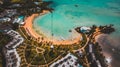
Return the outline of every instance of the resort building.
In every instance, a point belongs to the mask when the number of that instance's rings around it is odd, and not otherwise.
[[[7,22],[11,21],[11,19],[7,17],[3,17],[5,18],[0,18],[0,22]]]
[[[84,27],[80,27],[80,31],[83,33],[89,33],[91,29],[92,28],[88,27],[82,26]]]
[[[78,58],[73,55],[70,53],[69,52],[66,56],[59,60],[55,62],[51,65],[49,66],[52,67],[83,67],[79,65],[81,64],[78,63]]]
[[[21,25],[25,24],[24,23],[23,19],[25,18],[22,16],[21,17],[15,18],[13,22],[13,23],[17,23]]]
[[[14,39],[5,46],[5,47],[9,49],[13,49],[20,45],[24,40],[22,36],[21,38],[21,35],[17,32],[13,30],[11,30],[6,33]]]
[[[4,52],[6,60],[6,67],[20,67],[20,63],[21,61],[19,56],[16,50],[17,49],[7,50],[9,49],[4,49]]]
[[[89,44],[89,53],[92,53],[93,51],[93,45],[91,44]]]
[[[22,36],[17,32],[13,30],[4,30],[6,33],[7,34],[10,36],[11,36],[12,40],[13,41],[9,42],[6,46],[5,44],[5,48],[3,50],[5,56],[6,62],[6,67],[20,67],[20,62],[21,60],[16,50],[16,47],[20,45],[22,43],[23,43],[24,40]]]
[[[94,49],[95,49],[93,44],[89,44],[86,50],[87,54],[88,61],[90,65],[90,67],[102,67],[101,63],[100,62],[96,56],[95,51],[94,53]]]
[[[19,12],[18,14],[16,9],[6,9],[5,11],[0,13],[0,17],[11,17],[19,14]]]

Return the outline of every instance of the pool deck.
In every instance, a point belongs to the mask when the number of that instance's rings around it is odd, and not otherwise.
[[[40,38],[44,38],[42,39],[40,39],[39,42],[42,42],[40,41],[45,42],[52,42],[54,46],[55,45],[71,45],[77,43],[79,43],[81,39],[81,34],[78,35],[78,37],[72,40],[58,40],[60,41],[48,38],[45,38],[41,35],[36,32],[33,28],[33,22],[34,18],[40,15],[43,15],[49,12],[50,11],[43,11],[42,13],[38,14],[34,14],[26,18],[24,22],[25,22],[24,26],[23,26],[26,31],[27,32],[31,35],[30,36],[36,39]]]

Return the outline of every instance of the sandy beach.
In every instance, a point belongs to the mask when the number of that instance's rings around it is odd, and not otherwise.
[[[40,15],[43,15],[49,12],[50,11],[43,11],[42,13],[38,14],[34,14],[26,18],[24,22],[25,22],[24,26],[23,26],[28,34],[29,35],[34,38],[36,39],[40,38],[43,38],[42,40],[38,41],[41,42],[42,41],[47,42],[51,42],[55,45],[69,45],[80,42],[81,38],[81,36],[79,33],[78,37],[72,40],[60,40],[60,41],[52,39],[46,38],[45,37],[44,39],[42,35],[41,35],[36,32],[33,28],[33,22],[34,18]]]
[[[24,20],[25,24],[24,26],[23,26],[27,32],[28,34],[29,32],[29,35],[36,38],[41,37],[41,36],[36,33],[32,28],[32,24],[34,17],[38,16],[38,14],[34,14],[31,16],[27,17],[25,21]]]

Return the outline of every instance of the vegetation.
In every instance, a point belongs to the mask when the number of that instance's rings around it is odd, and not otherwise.
[[[96,42],[94,46],[95,46],[95,50],[93,51],[95,51],[95,55],[97,59],[98,60],[99,60],[102,66],[103,67],[107,67],[106,61],[105,60],[105,56],[103,55],[101,45],[100,47],[99,43]]]
[[[32,64],[33,65],[42,65],[48,63],[49,63],[59,56],[64,52],[62,51],[56,48],[58,48],[59,47],[55,47],[54,49],[51,49],[49,45],[48,47],[47,44],[43,46],[39,46],[34,44],[34,46],[32,45],[28,45],[26,49],[25,50],[25,54],[27,62]],[[43,51],[43,52],[44,53],[40,53],[42,52],[40,49],[41,52],[39,53],[37,53],[36,48],[40,48],[46,51]],[[32,62],[31,63],[31,61],[32,61]]]
[[[26,47],[22,45],[17,49],[19,50],[17,50],[21,57],[21,60],[23,60],[23,59],[27,61],[28,62],[23,61],[21,62],[22,66],[27,66],[28,64],[33,65],[38,65],[51,64],[62,57],[63,57],[69,52],[67,51],[73,52],[73,50],[77,50],[77,49],[81,48],[81,44],[80,46],[81,42],[80,44],[76,44],[63,46],[61,45],[62,46],[58,45],[60,46],[57,45],[53,47],[55,48],[50,48],[50,43],[41,43],[43,42],[39,43],[38,43],[34,40],[29,39],[31,40],[23,42],[26,43]],[[37,51],[36,48],[40,48],[42,50]],[[20,50],[23,49],[23,51]]]
[[[17,30],[19,28],[19,24],[17,23],[12,24],[13,28],[12,26],[13,30]]]
[[[98,27],[100,28],[102,33],[109,34],[115,31],[115,29],[114,29],[112,24],[108,25],[110,26],[105,25],[107,26],[102,26]]]

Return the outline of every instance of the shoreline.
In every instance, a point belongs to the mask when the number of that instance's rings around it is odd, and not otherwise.
[[[109,67],[113,67],[111,66],[112,64],[111,65],[112,62],[112,56],[110,55],[111,54],[105,51],[103,51],[103,55],[104,55],[106,60]],[[95,38],[95,40],[99,43],[100,43],[99,40],[99,38],[103,37],[101,36],[106,36],[106,34],[99,34],[101,35],[97,35]],[[100,45],[102,49],[103,49],[103,45]]]
[[[36,39],[41,38],[43,39],[38,41],[41,42],[52,42],[53,45],[71,45],[77,43],[79,43],[81,39],[82,38],[80,34],[79,33],[78,37],[73,40],[60,40],[60,41],[53,39],[51,40],[50,38],[46,38],[36,32],[33,28],[33,22],[34,18],[36,18],[38,16],[43,15],[49,12],[50,11],[44,10],[42,13],[38,14],[33,14],[25,19],[24,23],[25,22],[25,24],[23,26],[23,27],[26,31],[28,34],[29,35]]]

